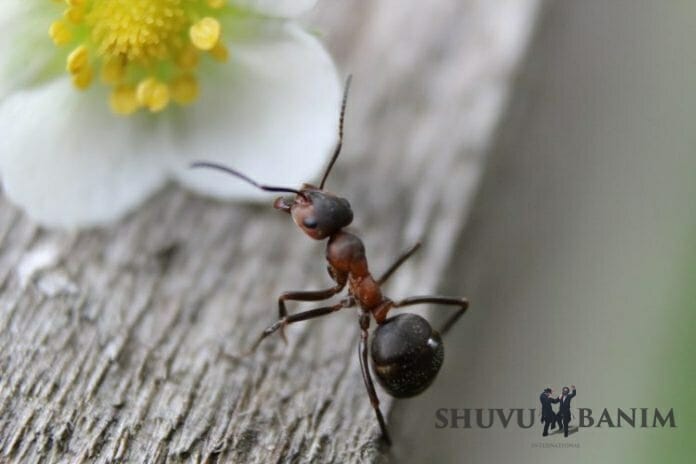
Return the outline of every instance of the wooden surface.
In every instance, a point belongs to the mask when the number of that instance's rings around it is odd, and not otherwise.
[[[375,421],[360,374],[357,352],[359,334],[355,309],[288,328],[289,346],[273,337],[253,356],[239,360],[227,355],[242,352],[277,315],[276,296],[283,290],[325,288],[329,282],[323,258],[324,243],[310,241],[282,214],[265,205],[237,205],[201,199],[172,185],[132,216],[111,228],[71,234],[39,229],[0,197],[0,460],[16,462],[163,462],[169,460],[201,462],[372,462],[384,459]],[[355,74],[348,112],[344,152],[327,187],[348,197],[356,213],[354,228],[363,236],[374,273],[379,274],[403,249],[422,237],[425,247],[392,279],[386,293],[398,297],[434,291],[438,286],[470,207],[496,123],[505,106],[508,88],[524,49],[539,4],[534,0],[404,2],[399,0],[326,2],[321,2],[310,22],[322,31],[343,72]],[[379,391],[385,413],[391,408],[389,398]],[[291,312],[314,305],[291,305]]]

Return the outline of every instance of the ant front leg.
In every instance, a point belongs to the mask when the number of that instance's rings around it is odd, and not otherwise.
[[[282,330],[286,325],[319,317],[327,315],[337,311],[341,309],[353,306],[355,301],[351,296],[334,305],[317,308],[301,312],[296,314],[283,316],[276,322],[263,331],[249,350],[244,354],[250,354],[255,351],[262,341],[267,337],[279,330]]]
[[[438,296],[418,296],[406,298],[398,302],[394,302],[391,307],[396,308],[420,304],[435,304],[459,306],[461,308],[445,322],[439,331],[441,335],[445,335],[468,308],[469,304],[467,298],[458,298]]]
[[[361,337],[359,347],[359,356],[362,374],[363,378],[371,404],[374,410],[382,433],[383,438],[388,446],[392,443],[387,429],[385,420],[379,407],[379,400],[371,376],[368,363],[368,331],[370,320],[369,313],[362,313],[360,319]]]
[[[279,296],[278,300],[279,316],[279,321],[287,318],[288,314],[285,301],[319,301],[327,299],[342,291],[345,286],[345,281],[336,284],[335,286],[328,289],[315,291],[293,291],[285,292]],[[284,326],[280,327],[282,337],[285,343],[287,343],[287,339],[284,330]]]

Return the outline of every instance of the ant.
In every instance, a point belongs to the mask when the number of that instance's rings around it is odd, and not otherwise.
[[[436,296],[416,296],[394,301],[384,296],[380,288],[395,271],[421,246],[417,243],[404,253],[376,280],[370,273],[362,239],[344,229],[353,221],[353,212],[347,200],[324,190],[326,180],[341,151],[343,139],[343,124],[350,81],[349,76],[345,85],[339,121],[339,138],[332,157],[318,187],[306,183],[298,190],[290,188],[264,185],[233,169],[210,162],[195,162],[191,166],[217,169],[232,175],[264,191],[291,193],[295,196],[278,197],[273,204],[274,208],[290,214],[296,225],[313,240],[328,239],[326,254],[329,275],[336,285],[324,290],[312,291],[288,291],[278,297],[279,319],[263,331],[248,352],[253,352],[265,338],[278,331],[286,343],[285,327],[290,324],[327,315],[359,303],[361,311],[359,321],[361,333],[359,355],[363,379],[385,442],[390,446],[391,442],[368,366],[368,331],[371,315],[377,323],[370,349],[373,370],[380,384],[392,396],[398,398],[412,397],[421,393],[433,382],[443,362],[444,349],[441,337],[422,316],[407,313],[387,318],[390,309],[429,303],[457,306],[459,310],[449,318],[440,330],[442,334],[447,332],[468,307],[468,301],[464,298]],[[333,305],[321,307],[289,315],[285,301],[320,301],[328,299],[343,290],[348,285],[348,297]]]

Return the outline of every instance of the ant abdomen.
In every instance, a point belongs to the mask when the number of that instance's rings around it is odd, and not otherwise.
[[[417,395],[424,391],[434,380],[443,362],[444,356],[444,349],[440,334],[431,327],[427,320],[417,315],[405,313],[389,318],[377,327],[374,333],[371,348],[372,365],[379,382],[388,393],[397,398],[404,398]]]

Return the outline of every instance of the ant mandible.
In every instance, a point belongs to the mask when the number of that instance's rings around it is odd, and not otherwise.
[[[284,331],[286,325],[319,317],[359,304],[361,310],[359,322],[361,332],[359,356],[363,379],[384,439],[387,444],[391,442],[368,365],[368,331],[371,315],[378,325],[374,332],[370,350],[373,370],[383,388],[393,397],[402,398],[418,395],[433,382],[443,362],[444,350],[440,333],[445,334],[469,306],[465,298],[434,296],[417,296],[394,301],[384,296],[380,287],[419,247],[419,242],[404,253],[376,280],[370,273],[362,239],[344,229],[353,221],[353,212],[347,200],[324,190],[326,180],[341,151],[343,136],[343,123],[350,81],[348,76],[345,87],[339,121],[339,138],[332,157],[318,187],[305,183],[300,190],[260,184],[240,172],[218,164],[203,161],[193,163],[192,167],[212,168],[226,172],[262,190],[272,192],[289,192],[295,196],[277,198],[273,204],[275,208],[290,214],[299,228],[310,237],[316,240],[329,239],[326,250],[329,275],[336,284],[329,289],[315,291],[291,291],[281,294],[278,299],[279,319],[263,331],[249,351],[254,351],[265,338],[278,331],[287,343]],[[407,313],[387,318],[390,309],[429,303],[458,306],[458,311],[449,318],[437,333],[423,317]],[[339,303],[293,314],[287,312],[285,301],[319,301],[327,299],[342,291],[348,284],[348,296]]]

